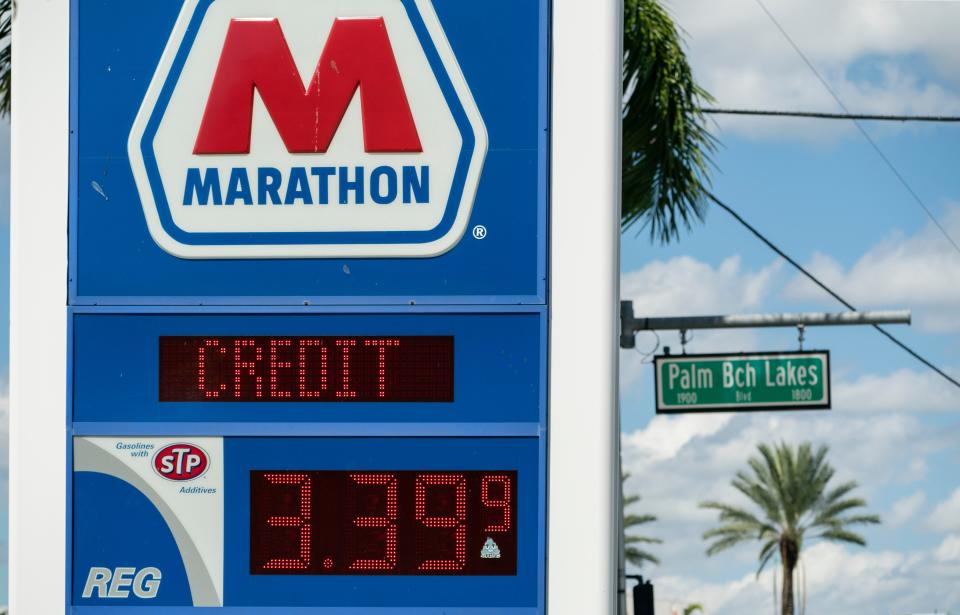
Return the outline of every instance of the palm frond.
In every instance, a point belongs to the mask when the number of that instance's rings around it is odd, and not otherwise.
[[[763,546],[758,557],[759,563],[758,569],[756,575],[758,579],[764,569],[774,555],[778,554],[779,540],[778,536],[767,541]]]
[[[855,544],[861,546],[866,546],[866,541],[863,537],[856,533],[848,530],[837,528],[824,531],[814,537],[831,541]]]
[[[628,514],[624,512],[623,517],[623,526],[625,549],[625,559],[631,563],[639,567],[646,563],[660,564],[659,559],[652,554],[634,545],[640,544],[662,544],[662,540],[654,537],[643,536],[627,533],[628,529],[647,524],[657,521],[657,516],[650,514]],[[642,496],[636,494],[622,496],[624,511],[627,507],[640,501]],[[630,475],[625,473],[622,478],[622,482],[626,481]]]
[[[707,502],[700,504],[701,508],[718,510],[719,522],[726,524],[716,530],[726,529],[730,529],[734,531],[749,531],[759,536],[777,532],[777,528],[771,524],[761,520],[751,513],[743,509],[716,502]]]
[[[657,517],[655,515],[647,514],[641,515],[629,514],[624,516],[624,528],[628,528],[634,526],[641,525],[657,521]]]
[[[773,465],[771,469],[771,473],[776,481],[776,486],[781,503],[786,529],[792,532],[796,529],[799,513],[798,501],[803,498],[796,475],[797,466],[794,450],[784,443],[780,443],[772,449]]]
[[[782,511],[776,494],[765,485],[756,481],[742,472],[738,472],[735,478],[732,482],[732,486],[743,494],[756,504],[763,512],[767,519],[774,523],[780,523],[782,519]]]
[[[642,567],[644,563],[660,564],[660,560],[652,554],[644,550],[631,546],[625,547],[625,559],[629,562],[639,567]]]
[[[877,525],[882,523],[882,520],[880,516],[875,514],[861,514],[837,519],[834,525],[839,527],[843,527],[853,525]]]
[[[843,513],[855,508],[865,507],[866,503],[863,499],[855,498],[835,502],[818,510],[814,519],[810,525],[819,525],[829,523]]]
[[[762,459],[751,459],[749,463],[763,484],[771,490],[776,496],[785,521],[789,521],[789,494],[783,479],[778,453],[767,444],[762,444],[757,447]],[[763,469],[762,474],[758,472],[758,467]]]
[[[658,538],[639,536],[632,535],[625,537],[625,544],[662,544],[663,540]]]
[[[717,510],[722,514],[727,513],[738,515],[750,515],[749,512],[741,508],[728,504],[716,501],[704,501],[699,504],[699,508]]]
[[[755,535],[747,534],[733,534],[719,539],[708,546],[706,553],[708,556],[712,556],[745,542],[749,542],[756,539]],[[704,538],[708,538],[705,533]]]
[[[827,492],[824,497],[824,506],[830,506],[847,495],[859,486],[856,481],[849,481]]]
[[[707,92],[696,84],[684,51],[681,36],[667,12],[657,0],[626,0],[624,8],[624,52],[623,85],[626,99],[623,108],[623,206],[621,220],[624,229],[639,221],[649,230],[651,238],[666,242],[676,238],[681,228],[690,228],[694,221],[703,219],[705,212],[705,192],[709,183],[710,157],[717,144],[709,132],[701,109],[704,103],[712,100]]]
[[[741,524],[732,523],[707,530],[703,534],[704,539],[733,537],[734,536],[743,536],[751,539],[755,539],[762,535],[761,531],[755,526],[751,524]]]

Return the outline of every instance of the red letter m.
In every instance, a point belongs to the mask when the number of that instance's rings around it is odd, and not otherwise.
[[[422,148],[409,106],[383,18],[336,19],[309,86],[305,88],[277,19],[233,19],[230,24],[194,149],[194,154],[249,154],[254,93],[257,89],[288,151],[292,153],[322,153],[326,152],[358,88],[360,92],[365,152],[421,152]]]

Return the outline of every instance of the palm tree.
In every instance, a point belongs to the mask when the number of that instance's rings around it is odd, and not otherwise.
[[[634,527],[654,522],[658,520],[656,516],[648,514],[639,515],[625,512],[627,508],[636,503],[641,499],[639,495],[632,495],[623,497],[623,529],[625,536],[624,542],[625,546],[624,556],[627,561],[641,568],[645,563],[658,564],[660,563],[658,558],[638,545],[661,544],[662,540],[656,538],[627,534],[628,529]],[[623,476],[624,483],[629,477],[629,473]]]
[[[836,470],[826,461],[828,447],[822,445],[814,452],[809,442],[795,448],[783,442],[772,448],[766,444],[757,445],[760,455],[751,457],[748,462],[752,474],[739,470],[731,484],[759,509],[759,514],[733,505],[713,501],[701,503],[702,508],[718,510],[721,525],[704,533],[703,540],[712,541],[706,552],[711,556],[744,542],[760,541],[758,577],[773,556],[779,556],[782,568],[781,609],[782,615],[794,615],[793,574],[803,547],[817,539],[866,546],[865,538],[849,529],[854,526],[880,523],[879,515],[857,514],[854,510],[866,506],[864,499],[848,497],[858,485],[854,480],[828,489]]]
[[[623,203],[621,221],[624,229],[639,221],[649,230],[651,238],[666,242],[677,238],[680,227],[689,228],[694,220],[702,220],[705,213],[704,196],[709,181],[710,155],[715,147],[715,141],[707,129],[701,105],[711,100],[709,94],[695,83],[683,48],[681,36],[666,10],[655,0],[625,0],[623,85],[626,98],[623,110]]]

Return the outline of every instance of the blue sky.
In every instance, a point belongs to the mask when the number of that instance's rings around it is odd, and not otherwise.
[[[885,524],[865,530],[869,548],[809,544],[804,558],[811,613],[831,613],[960,611],[960,475],[960,393],[868,327],[808,329],[806,347],[831,349],[835,407],[830,412],[668,417],[654,417],[652,371],[639,351],[620,351],[624,466],[632,475],[626,487],[644,497],[636,510],[656,514],[660,521],[644,529],[666,541],[655,549],[663,564],[642,570],[656,582],[657,615],[667,615],[686,602],[701,602],[711,615],[770,612],[771,577],[755,578],[757,546],[745,546],[708,559],[700,535],[715,522],[715,514],[696,508],[701,499],[717,499],[743,503],[728,483],[760,441],[811,441],[828,445],[840,480],[857,480],[872,512],[882,514]],[[860,309],[911,308],[914,325],[892,327],[902,339],[956,376],[960,373],[960,258],[864,138],[848,123],[805,120],[720,118],[714,130],[723,144],[715,157],[714,192]],[[960,54],[946,24],[960,22],[960,2],[803,2],[764,2],[851,110],[876,113],[960,114]],[[645,236],[628,231],[622,244],[622,294],[644,315],[843,310],[841,306],[811,285],[721,210],[713,208],[705,221],[672,246],[651,245]],[[667,4],[686,33],[695,74],[723,107],[840,111],[837,104],[753,0],[674,0]],[[960,124],[863,125],[956,241],[960,241],[960,175],[956,171]],[[688,352],[796,349],[795,330],[696,332]],[[638,350],[650,353],[658,341],[649,333],[638,336]],[[660,342],[679,352],[678,332],[660,332]]]
[[[667,541],[655,549],[663,564],[643,571],[656,581],[659,615],[686,601],[700,601],[711,615],[749,613],[770,609],[770,578],[754,579],[756,549],[748,546],[708,560],[698,537],[713,518],[695,507],[700,498],[736,499],[726,483],[759,441],[777,439],[829,443],[841,479],[858,479],[872,510],[884,516],[885,524],[868,530],[869,549],[815,545],[805,555],[811,613],[960,611],[960,474],[960,394],[868,328],[809,330],[807,346],[832,350],[835,408],[827,413],[654,418],[651,370],[639,352],[621,352],[624,464],[633,475],[627,487],[645,496],[638,508],[661,517],[648,531]],[[861,136],[848,124],[805,120],[721,120],[715,131],[723,144],[715,157],[714,191],[793,256],[808,265],[861,309],[912,308],[914,326],[894,328],[905,341],[954,374],[960,374],[960,259]],[[852,110],[871,112],[960,114],[960,62],[954,26],[960,22],[960,2],[780,1],[766,3]],[[635,299],[637,314],[690,314],[841,309],[838,305],[798,280],[794,272],[722,212],[713,208],[706,220],[671,246],[652,246],[645,235],[630,231],[623,237],[623,297]],[[673,0],[668,5],[687,34],[695,73],[723,107],[835,110],[837,106],[753,1]],[[960,241],[960,175],[956,170],[960,125],[867,125],[867,129],[955,239]],[[793,331],[697,333],[689,352],[794,349]],[[9,124],[1,123],[0,136],[0,321],[8,319],[9,203]],[[6,378],[4,374],[0,407],[0,539],[0,603],[6,602],[7,434]],[[0,371],[6,374],[8,330],[0,326]],[[679,348],[677,332],[661,332],[661,343]],[[642,333],[637,348],[651,351],[657,340]]]

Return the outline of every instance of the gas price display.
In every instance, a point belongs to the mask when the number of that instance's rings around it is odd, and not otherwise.
[[[454,345],[452,336],[381,336],[355,337],[311,336],[160,336],[159,396],[160,402],[452,402],[454,390]]]
[[[515,575],[517,566],[516,471],[258,471],[250,471],[250,574],[264,575]]]

